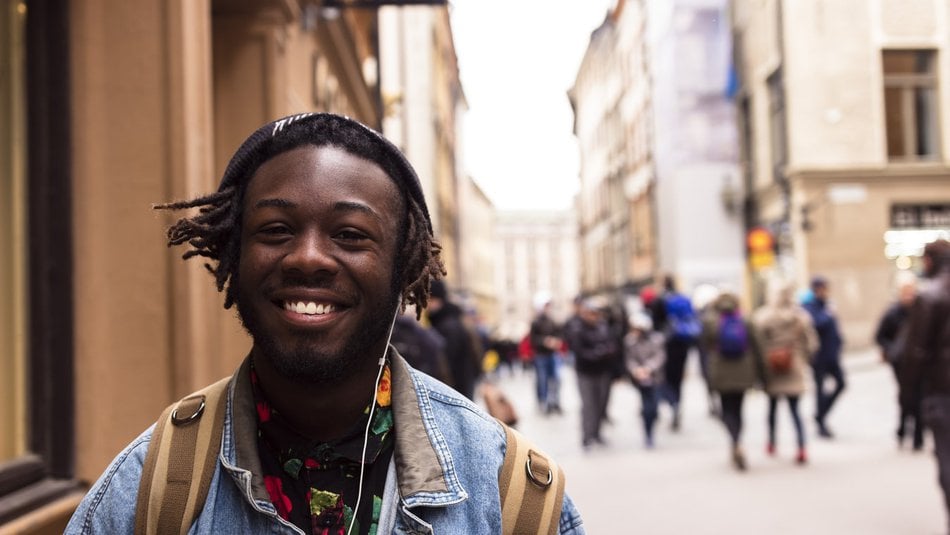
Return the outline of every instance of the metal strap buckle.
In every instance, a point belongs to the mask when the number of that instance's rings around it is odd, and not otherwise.
[[[199,396],[187,398],[181,401],[172,412],[171,417],[172,424],[178,426],[183,426],[196,422],[202,414],[206,406],[204,394]],[[184,416],[179,416],[178,412],[181,409],[188,409],[194,400],[198,402],[198,406],[191,410],[191,414]]]
[[[532,470],[532,455],[536,453],[533,451],[529,451],[526,463],[526,472],[529,479],[536,485],[542,488],[547,488],[553,483],[553,473],[548,465],[542,468],[547,468],[547,481],[542,481],[536,476]]]

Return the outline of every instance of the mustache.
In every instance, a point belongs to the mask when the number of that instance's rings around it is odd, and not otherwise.
[[[357,302],[358,296],[350,289],[348,289],[324,277],[318,276],[294,275],[290,275],[279,278],[279,280],[267,285],[264,289],[265,294],[271,294],[278,291],[304,289],[325,291],[341,298],[349,302]]]

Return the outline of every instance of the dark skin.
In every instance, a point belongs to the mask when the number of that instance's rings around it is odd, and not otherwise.
[[[264,163],[253,176],[245,193],[238,281],[239,311],[255,342],[251,354],[260,383],[270,403],[302,435],[323,443],[350,433],[375,395],[375,381],[397,304],[393,282],[395,255],[405,209],[397,185],[378,165],[336,147],[304,146],[285,152]]]

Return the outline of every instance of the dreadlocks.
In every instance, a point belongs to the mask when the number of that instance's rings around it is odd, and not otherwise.
[[[368,159],[379,165],[399,186],[405,207],[403,231],[399,240],[394,269],[394,281],[401,293],[403,311],[407,305],[416,305],[417,318],[428,303],[430,283],[446,274],[440,256],[442,247],[434,238],[428,214],[417,177],[411,167],[398,150],[378,134],[354,121],[332,114],[305,114],[285,118],[262,127],[243,143],[230,162],[217,192],[190,200],[154,205],[154,209],[169,210],[199,209],[197,214],[180,219],[167,230],[167,243],[169,247],[187,244],[191,247],[182,254],[182,258],[202,257],[212,260],[205,263],[206,269],[214,276],[217,289],[225,292],[224,308],[228,309],[235,303],[237,270],[240,256],[240,242],[244,194],[251,178],[261,164],[277,155],[305,144],[337,146],[356,156]]]

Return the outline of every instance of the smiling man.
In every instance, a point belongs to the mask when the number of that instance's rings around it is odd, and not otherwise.
[[[431,283],[445,274],[418,178],[399,150],[371,129],[349,119],[330,114],[300,114],[269,123],[251,135],[233,156],[217,192],[197,199],[161,205],[158,209],[199,209],[197,214],[180,220],[168,230],[169,245],[188,245],[184,258],[204,257],[228,308],[234,305],[253,340],[252,350],[234,376],[182,401],[128,446],[97,481],[72,518],[66,533],[162,533],[187,527],[190,533],[447,533],[492,534],[506,532],[583,533],[581,520],[569,497],[563,494],[563,477],[557,469],[544,471],[548,458],[539,455],[458,392],[411,368],[389,343],[394,319],[407,307],[426,308]],[[197,438],[210,436],[203,450],[176,448],[190,428]],[[510,468],[517,452],[527,468]]]

